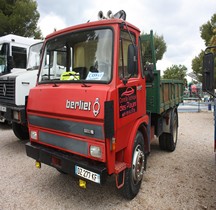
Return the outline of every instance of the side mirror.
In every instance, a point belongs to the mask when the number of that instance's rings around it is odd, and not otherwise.
[[[153,64],[146,64],[144,67],[144,74],[146,78],[146,82],[148,83],[152,83],[154,80],[154,68]]]
[[[208,91],[212,93],[214,93],[214,57],[213,53],[208,53],[204,55],[203,62],[203,83],[202,87],[203,91]]]
[[[132,75],[136,74],[137,72],[137,47],[132,44],[131,43],[128,47],[128,66],[127,64],[128,73]]]

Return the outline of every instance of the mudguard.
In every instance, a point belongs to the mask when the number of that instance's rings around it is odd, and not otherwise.
[[[132,156],[134,142],[136,135],[136,134],[140,127],[140,125],[148,125],[149,121],[149,116],[147,115],[144,116],[138,119],[134,125],[134,126],[129,139],[127,148],[125,150],[124,158],[124,162],[126,162],[128,168],[129,167],[131,166]],[[145,143],[144,141],[144,143],[145,145],[150,143],[147,136],[148,136],[147,132],[147,128],[142,128],[141,131],[143,134]]]

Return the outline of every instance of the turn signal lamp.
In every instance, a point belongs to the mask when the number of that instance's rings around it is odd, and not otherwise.
[[[37,136],[38,138],[37,133],[36,131],[35,131],[31,131],[30,134],[31,139],[37,140]]]
[[[102,158],[102,152],[100,147],[91,145],[90,148],[90,155],[97,158]]]
[[[113,136],[112,140],[111,149],[111,151],[115,151],[116,147],[116,140]]]

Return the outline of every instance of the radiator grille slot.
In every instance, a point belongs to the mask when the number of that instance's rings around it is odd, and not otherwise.
[[[2,103],[11,104],[15,104],[15,78],[11,79],[11,78],[7,80],[0,80],[0,102]]]

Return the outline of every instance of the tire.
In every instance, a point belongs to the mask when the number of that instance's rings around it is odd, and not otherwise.
[[[167,150],[165,151],[173,152],[175,150],[178,138],[178,115],[176,110],[174,110],[172,114],[170,126],[170,133],[162,133],[159,138],[159,145],[162,150]]]
[[[16,122],[12,122],[12,129],[16,137],[21,140],[28,140],[29,138],[29,134],[28,127],[21,124],[15,123]]]
[[[125,178],[124,185],[122,189],[123,197],[124,197],[129,200],[132,200],[138,193],[141,185],[144,172],[145,159],[144,150],[144,142],[143,135],[138,131],[136,135],[135,142],[134,140],[133,153],[131,167],[132,168],[127,168],[125,171]]]

